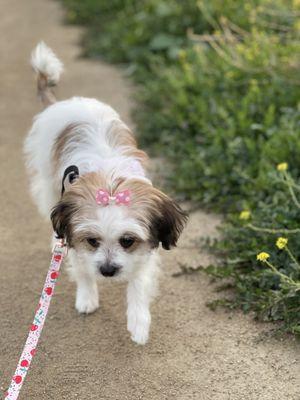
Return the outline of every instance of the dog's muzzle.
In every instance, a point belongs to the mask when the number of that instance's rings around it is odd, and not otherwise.
[[[101,274],[106,277],[111,277],[115,275],[119,272],[120,268],[121,267],[115,264],[107,263],[102,265],[101,265],[99,269]]]

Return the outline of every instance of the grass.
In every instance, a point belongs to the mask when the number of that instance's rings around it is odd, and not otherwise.
[[[124,64],[127,72],[135,80],[137,87],[137,106],[133,113],[141,141],[155,152],[163,152],[173,165],[170,183],[181,198],[192,200],[201,206],[223,212],[226,216],[222,231],[222,239],[211,247],[221,261],[221,265],[207,269],[214,276],[231,278],[236,294],[234,305],[242,307],[244,311],[254,310],[261,319],[281,321],[282,329],[298,334],[300,330],[300,296],[298,287],[300,268],[296,261],[300,256],[297,246],[299,232],[293,233],[286,230],[298,230],[299,210],[297,204],[300,157],[299,99],[300,95],[299,57],[300,51],[300,0],[204,0],[200,1],[158,0],[114,0],[110,2],[95,0],[62,0],[67,10],[67,22],[85,25],[87,29],[82,41],[84,55],[91,57],[101,57],[109,61]],[[277,237],[287,235],[289,248],[296,259],[292,259],[285,249],[278,249],[275,244]],[[273,269],[255,259],[259,251],[268,251]],[[251,210],[251,224],[238,217],[242,210]],[[276,164],[288,162],[289,172],[276,171]],[[252,229],[250,224],[269,229],[265,231]],[[291,187],[287,182],[293,182],[294,195],[291,199]]]

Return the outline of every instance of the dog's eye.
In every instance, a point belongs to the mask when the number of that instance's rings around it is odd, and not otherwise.
[[[98,239],[94,238],[87,238],[86,240],[88,244],[94,248],[98,248],[100,244]]]
[[[132,237],[128,237],[124,236],[125,237],[121,237],[119,241],[120,245],[125,249],[129,248],[134,244],[135,240],[136,239]]]

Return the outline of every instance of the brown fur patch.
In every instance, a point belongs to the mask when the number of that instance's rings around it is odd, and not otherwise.
[[[140,161],[143,166],[145,167],[147,163],[148,158],[147,154],[143,151],[137,148],[137,143],[135,138],[133,134],[129,128],[121,121],[114,121],[106,135],[109,145],[114,148],[122,148],[122,152],[125,156],[132,157]]]
[[[117,120],[112,122],[111,126],[106,135],[107,144],[113,148],[119,148],[124,156],[132,157],[140,162],[145,168],[148,159],[147,154],[143,151],[137,148],[137,143],[132,133],[129,129],[123,122]],[[52,156],[54,171],[55,172],[59,167],[62,156],[66,151],[67,148],[78,147],[82,144],[84,144],[86,139],[84,134],[81,128],[85,125],[82,123],[73,123],[65,127],[55,140],[52,150]]]
[[[132,198],[131,209],[137,219],[143,222],[149,230],[149,239],[152,243],[153,247],[157,247],[161,241],[163,248],[169,250],[171,247],[176,246],[177,241],[184,227],[187,220],[187,214],[182,210],[178,204],[162,192],[149,184],[136,180],[128,180],[121,184],[119,190],[124,190],[126,184],[126,188],[130,190],[132,194]]]
[[[149,241],[152,247],[157,247],[160,241],[165,249],[169,249],[175,245],[184,226],[187,219],[187,215],[176,203],[163,193],[146,182],[134,179],[117,179],[113,181],[108,181],[106,176],[100,172],[92,172],[81,177],[65,192],[61,200],[54,209],[51,216],[54,229],[60,237],[66,236],[67,242],[72,246],[72,238],[74,231],[74,227],[86,219],[92,220],[96,217],[96,212],[100,206],[96,203],[95,198],[97,189],[103,188],[109,191],[114,196],[116,192],[129,189],[131,193],[131,200],[129,206],[120,205],[120,207],[128,207],[128,211],[132,217],[136,219],[149,230]]]
[[[46,107],[56,102],[56,98],[49,86],[49,82],[48,81],[47,76],[39,72],[37,79],[38,96],[39,96],[44,106]]]
[[[92,220],[96,218],[96,212],[99,206],[96,202],[95,199],[97,189],[102,188],[107,188],[107,178],[102,172],[93,172],[79,177],[64,193],[61,199],[53,209],[51,214],[51,218],[54,230],[60,238],[64,237],[71,248],[74,244],[73,238],[74,236],[74,229],[76,225],[87,219]],[[123,179],[115,181],[115,187],[119,182],[123,182]],[[76,241],[78,241],[78,235],[76,235]]]
[[[66,148],[66,146],[72,143],[77,146],[84,142],[84,137],[81,135],[80,128],[82,125],[82,123],[73,123],[65,127],[62,131],[57,137],[54,143],[52,150],[52,159],[55,172],[59,167],[60,162]]]

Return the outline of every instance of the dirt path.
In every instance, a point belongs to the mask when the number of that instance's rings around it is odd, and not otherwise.
[[[199,254],[195,239],[202,235],[213,234],[218,218],[198,212],[193,215],[177,250],[163,254],[164,268],[159,299],[152,308],[153,318],[151,338],[146,347],[139,347],[132,343],[126,330],[124,292],[121,286],[106,286],[101,291],[102,306],[100,311],[89,317],[77,316],[74,307],[74,287],[63,270],[37,354],[20,399],[33,400],[53,399],[160,400],[164,399],[243,400],[253,399],[295,400],[300,398],[299,365],[300,346],[290,338],[280,341],[262,335],[269,327],[258,324],[238,313],[211,312],[204,304],[216,296],[207,278],[201,275],[173,278],[171,274],[179,269],[178,263],[196,264],[208,262],[208,255]],[[78,59],[80,29],[62,26],[63,13],[58,3],[48,0],[1,0],[0,49],[1,60],[0,115],[1,193],[0,197],[1,269],[0,292],[0,380],[1,394],[6,389],[23,345],[49,262],[49,226],[40,219],[29,197],[21,150],[24,137],[33,116],[40,108],[35,96],[33,77],[28,64],[28,55],[38,40],[44,39],[65,62],[67,71],[60,86],[59,97],[64,98],[74,94],[99,97],[114,106],[125,119],[129,122],[130,90],[117,70],[104,64]]]

